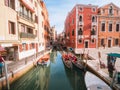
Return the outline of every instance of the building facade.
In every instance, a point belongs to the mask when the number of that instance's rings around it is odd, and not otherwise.
[[[84,48],[96,48],[97,36],[97,6],[93,5],[85,5],[79,4],[77,5],[73,8],[71,12],[70,11],[67,17],[66,16],[65,25],[65,32],[66,42],[66,46],[71,47],[72,47],[77,54],[79,51],[79,49]]]
[[[45,6],[44,2],[41,0],[1,0],[0,5],[0,9],[3,13],[0,14],[0,22],[1,20],[0,25],[1,26],[0,33],[0,46],[4,47],[7,51],[6,59],[9,60],[20,60],[29,57],[33,55],[35,55],[44,50],[45,50],[46,46],[46,43],[49,43],[49,27],[50,27],[48,13],[47,14],[47,9]],[[47,26],[47,31],[48,33],[46,33],[46,28]],[[47,25],[46,23],[47,21]],[[47,40],[46,38],[47,36]]]
[[[111,3],[104,6],[97,8],[99,7],[94,5],[88,4],[90,5],[85,5],[79,4],[74,7],[68,14],[65,21],[65,29],[64,27],[65,35],[65,42],[67,47],[72,47],[77,54],[79,52],[81,48],[91,48],[108,47],[116,47],[120,46],[120,8],[115,5],[116,4]]]
[[[113,4],[114,3],[109,3],[111,4],[108,4],[99,8],[98,9],[98,47],[103,47],[101,46],[105,47],[109,47],[120,46],[120,8]]]

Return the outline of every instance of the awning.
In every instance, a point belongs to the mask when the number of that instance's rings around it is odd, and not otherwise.
[[[120,54],[118,53],[110,53],[106,55],[111,56],[115,57],[120,58]]]

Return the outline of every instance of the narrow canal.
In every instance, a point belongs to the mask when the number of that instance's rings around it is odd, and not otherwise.
[[[49,66],[47,67],[39,66],[35,68],[34,68],[31,70],[26,74],[22,77],[12,84],[10,86],[10,90],[86,90],[85,84],[84,81],[84,73],[82,71],[70,70],[63,65],[65,64],[63,64],[60,52],[54,51],[53,53],[52,51],[50,58],[51,56],[50,60],[51,62]]]

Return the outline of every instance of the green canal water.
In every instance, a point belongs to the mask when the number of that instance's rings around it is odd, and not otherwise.
[[[63,65],[65,64],[63,64],[60,52],[55,51],[51,53],[50,57],[50,61],[51,61],[49,66],[47,67],[39,66],[35,68],[34,68],[27,73],[22,77],[12,84],[10,86],[10,90],[86,90],[84,79],[84,73],[82,71],[70,70]]]

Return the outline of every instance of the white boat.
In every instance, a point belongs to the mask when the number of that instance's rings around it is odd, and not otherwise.
[[[95,75],[90,72],[87,71],[85,75],[85,82],[87,90],[113,90],[109,87],[111,86],[109,86],[101,79]]]

